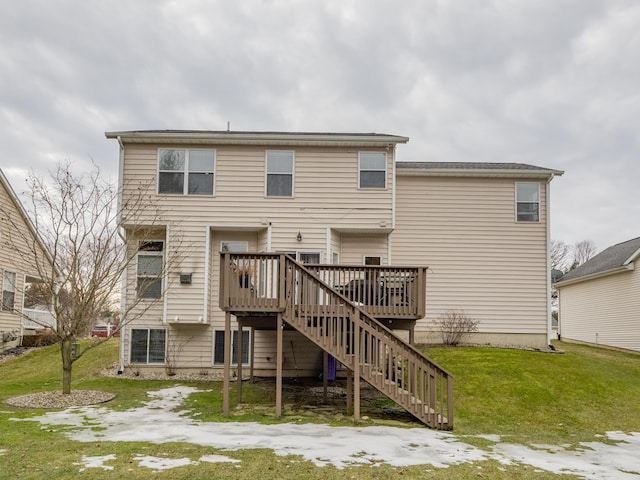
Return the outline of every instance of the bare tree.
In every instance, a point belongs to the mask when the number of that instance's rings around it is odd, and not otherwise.
[[[570,251],[570,247],[566,243],[561,240],[552,240],[550,246],[550,251],[551,269],[556,270],[560,270],[566,272],[568,268],[568,264]]]
[[[576,242],[573,246],[572,252],[573,254],[573,262],[570,269],[574,269],[587,261],[591,258],[596,255],[597,249],[595,243],[591,240],[581,240],[583,241]]]
[[[128,189],[126,197],[119,195],[119,190],[101,177],[97,166],[88,174],[73,174],[71,162],[61,163],[45,180],[32,172],[28,177],[27,206],[33,223],[47,250],[44,254],[35,240],[17,229],[12,229],[11,245],[21,254],[34,260],[39,280],[39,295],[49,298],[56,321],[54,333],[59,340],[62,363],[62,393],[67,394],[71,391],[72,364],[89,351],[110,338],[97,338],[73,352],[73,346],[77,339],[86,333],[103,312],[109,311],[118,300],[122,279],[127,269],[136,265],[137,248],[127,248],[118,225],[145,225],[145,229],[136,231],[136,238],[145,240],[145,232],[152,231],[160,215],[153,203],[150,185]],[[140,288],[157,285],[147,274],[146,281],[138,285],[138,296],[127,302],[126,310],[120,312],[120,328],[144,314],[154,303],[140,294]],[[154,273],[158,279],[165,278],[170,265],[178,261],[179,256],[175,254],[164,260],[162,270]],[[2,220],[15,225],[18,220],[11,217],[10,212],[4,212]],[[172,250],[180,251],[174,240]]]

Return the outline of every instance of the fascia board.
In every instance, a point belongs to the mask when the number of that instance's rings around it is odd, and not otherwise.
[[[640,255],[640,249],[638,249],[626,260],[623,263],[623,265],[627,265],[636,260]]]
[[[187,144],[251,145],[316,146],[378,147],[386,147],[408,142],[410,138],[395,135],[363,134],[302,134],[280,133],[206,132],[105,132],[106,138],[111,139],[120,138],[123,143]]]
[[[617,274],[634,270],[634,263],[629,264],[618,267],[602,272],[595,273],[593,274],[572,279],[565,281],[560,281],[553,284],[554,287],[558,288],[595,279]]]
[[[495,169],[412,169],[400,168],[396,170],[398,176],[417,176],[440,177],[472,177],[495,178],[537,178],[546,179],[551,177],[564,175],[564,171],[554,170]]]

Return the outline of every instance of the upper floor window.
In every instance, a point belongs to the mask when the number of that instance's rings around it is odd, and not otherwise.
[[[359,188],[370,189],[382,189],[386,188],[386,154],[381,152],[360,152],[359,157]]]
[[[294,151],[266,151],[266,197],[293,197],[293,181]]]
[[[138,298],[147,299],[159,299],[162,295],[163,252],[163,241],[144,241],[139,244],[137,259],[137,294]]]
[[[214,195],[215,150],[195,149],[159,149],[158,193],[167,194],[208,195]]]
[[[2,306],[2,311],[13,311],[15,304],[16,280],[16,273],[5,270],[3,276]]]
[[[516,182],[516,218],[518,222],[539,222],[539,183],[535,182]]]

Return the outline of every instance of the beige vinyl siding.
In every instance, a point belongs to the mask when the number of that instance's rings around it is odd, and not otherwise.
[[[382,234],[377,235],[349,234],[346,233],[342,235],[341,252],[341,263],[349,265],[364,265],[364,256],[381,257],[381,265],[388,265],[388,234]]]
[[[561,338],[640,351],[640,272],[633,270],[564,286],[560,288],[560,300],[559,305]]]
[[[357,150],[349,151],[338,149],[295,149],[294,198],[265,198],[265,148],[204,145],[197,148],[216,148],[215,196],[157,195],[157,206],[168,221],[188,218],[195,223],[235,226],[253,226],[272,221],[275,236],[280,230],[292,232],[304,231],[321,224],[320,231],[327,226],[370,229],[379,227],[381,222],[391,223],[392,198],[391,187],[384,190],[358,190]],[[157,147],[144,145],[127,145],[125,152],[124,178],[130,179],[129,188],[135,188],[138,182],[148,185],[151,192],[157,192],[155,181],[157,173]],[[323,230],[318,237],[324,239],[326,235]],[[392,173],[388,168],[389,179]]]
[[[396,227],[391,237],[394,265],[420,265],[430,267],[427,277],[427,317],[417,323],[416,331],[430,331],[437,316],[449,309],[461,309],[480,322],[479,331],[485,333],[547,334],[546,214],[545,195],[546,182],[540,182],[540,223],[519,223],[515,221],[515,179],[428,177],[399,176],[397,180]]]

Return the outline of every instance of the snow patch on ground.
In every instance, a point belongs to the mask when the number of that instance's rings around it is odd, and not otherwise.
[[[116,454],[111,454],[103,456],[83,456],[81,463],[74,463],[74,465],[82,465],[83,468],[80,469],[80,473],[81,472],[88,468],[101,468],[104,470],[113,470],[115,467],[104,465],[105,462],[116,459]]]
[[[66,431],[69,437],[80,442],[109,441],[128,441],[157,443],[184,442],[230,451],[264,448],[273,450],[279,456],[298,455],[320,467],[330,465],[340,468],[356,465],[373,465],[384,463],[393,466],[430,465],[436,468],[445,468],[452,465],[490,460],[495,460],[505,465],[520,463],[558,474],[572,474],[589,479],[637,479],[640,474],[640,433],[609,432],[603,440],[617,442],[613,445],[597,441],[571,446],[527,446],[501,443],[499,437],[492,435],[480,436],[493,443],[486,451],[467,444],[454,434],[421,428],[406,429],[380,426],[364,427],[334,427],[312,424],[297,425],[293,424],[263,425],[255,423],[204,423],[187,416],[179,408],[188,395],[201,390],[183,385],[148,393],[152,399],[143,406],[122,413],[98,406],[69,409],[59,412],[50,412],[30,419],[45,425],[72,426]],[[159,470],[198,463],[189,459],[162,459],[140,456],[135,458],[143,466]],[[207,456],[199,459],[214,458],[219,456]],[[222,456],[225,461],[236,461]],[[100,426],[100,430],[92,430],[96,426]]]
[[[199,460],[202,462],[215,463],[241,463],[241,461],[237,459],[233,459],[229,457],[221,455],[204,455],[206,456],[202,456]]]
[[[188,458],[172,459],[149,456],[139,454],[133,460],[139,462],[139,466],[146,467],[156,472],[182,466],[192,465],[196,465],[199,463],[193,461]]]

